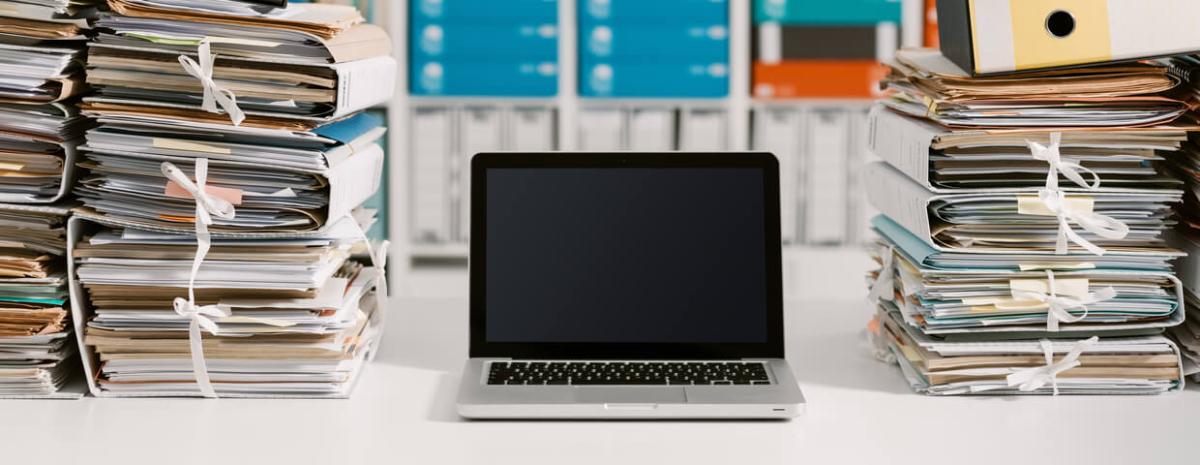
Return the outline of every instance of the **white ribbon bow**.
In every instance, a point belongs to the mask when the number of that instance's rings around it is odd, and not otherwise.
[[[189,300],[177,296],[173,302],[174,309],[177,314],[189,318],[189,349],[192,361],[194,375],[202,396],[209,398],[217,398],[218,396],[213,387],[207,368],[206,359],[204,355],[201,328],[208,331],[214,335],[218,335],[219,327],[211,317],[219,318],[232,316],[232,312],[228,308],[218,305],[196,306],[194,300],[193,289],[189,286]]]
[[[1110,217],[1092,212],[1073,211],[1069,207],[1066,196],[1062,191],[1042,189],[1038,194],[1041,202],[1049,211],[1057,217],[1059,225],[1055,251],[1060,255],[1067,254],[1069,250],[1067,241],[1069,240],[1098,256],[1103,256],[1105,250],[1086,239],[1072,229],[1071,223],[1075,223],[1087,231],[1107,239],[1122,239],[1128,235],[1129,227],[1125,223]]]
[[[894,257],[894,247],[888,246],[885,252],[881,257],[882,264],[878,276],[870,289],[868,298],[873,303],[879,300],[893,301],[895,292],[893,263]]]
[[[179,55],[178,60],[188,74],[199,80],[203,88],[203,95],[202,110],[212,113],[219,113],[218,106],[226,112],[235,126],[239,126],[245,119],[245,115],[238,105],[236,95],[231,91],[220,86],[213,78],[214,67],[216,55],[211,52],[211,44],[207,38],[201,41],[198,50],[199,63],[186,55]]]
[[[360,225],[351,212],[347,214],[347,218],[352,222],[361,240],[365,243],[368,255],[377,272],[375,279],[375,296],[376,310],[374,314],[378,325],[382,327],[385,323],[389,295],[386,268],[390,242],[386,240],[382,241],[377,248],[373,246],[364,228]],[[371,358],[376,353],[372,349]]]
[[[1047,365],[1020,370],[1007,376],[1006,380],[1009,387],[1017,386],[1021,392],[1029,392],[1038,390],[1048,384],[1052,385],[1054,395],[1058,395],[1057,375],[1068,370],[1082,365],[1078,359],[1084,350],[1098,342],[1098,337],[1094,336],[1088,339],[1077,342],[1063,358],[1057,362],[1053,362],[1053,346],[1048,339],[1039,340]]]
[[[1016,289],[1012,291],[1012,297],[1016,299],[1037,301],[1047,305],[1047,331],[1054,332],[1059,331],[1059,323],[1073,323],[1083,320],[1088,314],[1087,306],[1114,298],[1117,294],[1116,290],[1110,286],[1088,294],[1082,299],[1058,296],[1056,292],[1054,273],[1050,270],[1046,270],[1048,281],[1049,294],[1036,291]],[[1078,308],[1083,309],[1084,313],[1078,316],[1071,315],[1070,310]]]
[[[205,191],[207,176],[208,160],[204,158],[195,159],[195,184],[190,180],[185,173],[170,162],[162,162],[161,167],[162,172],[169,181],[177,184],[192,196],[196,205],[195,229],[197,238],[197,250],[194,257],[190,273],[187,300],[177,296],[173,302],[176,313],[189,318],[189,342],[194,374],[201,393],[205,397],[215,398],[217,395],[211,383],[203,353],[201,327],[216,335],[220,328],[210,317],[227,317],[232,315],[229,309],[218,306],[197,306],[195,296],[195,283],[201,265],[211,247],[211,236],[207,228],[213,223],[212,215],[225,219],[233,219],[236,213],[233,205],[224,199],[210,195]]]
[[[1100,189],[1100,179],[1098,174],[1076,162],[1063,160],[1060,151],[1061,132],[1052,132],[1050,136],[1050,144],[1046,147],[1035,141],[1026,141],[1035,160],[1045,161],[1050,165],[1046,181],[1046,190],[1057,190],[1059,186],[1058,174],[1060,173],[1079,186],[1091,190]],[[1094,183],[1089,184],[1080,173],[1081,171],[1091,176]]]

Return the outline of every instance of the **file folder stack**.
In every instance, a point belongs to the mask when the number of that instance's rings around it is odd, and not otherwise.
[[[727,96],[729,90],[729,25],[727,0],[663,0],[652,2],[633,0],[578,0],[579,21],[580,95],[586,97],[677,98],[715,98]]]
[[[384,299],[384,246],[376,253],[364,235],[374,221],[374,212],[358,208],[380,188],[384,155],[379,143],[385,131],[381,117],[363,110],[391,99],[396,69],[387,34],[364,21],[353,7],[315,4],[268,5],[245,1],[111,0],[96,23],[97,39],[90,44],[88,81],[97,91],[83,100],[82,111],[99,123],[87,132],[80,166],[87,171],[75,189],[80,201],[67,231],[74,320],[92,393],[99,396],[348,397],[360,367],[379,338]],[[372,267],[348,259],[365,242]]]
[[[82,396],[83,390],[68,385],[68,380],[78,372],[79,365],[68,305],[65,223],[69,210],[60,206],[0,204],[0,398],[76,398]]]
[[[31,203],[52,203],[63,197],[70,189],[76,145],[85,127],[85,121],[68,101],[83,92],[84,58],[90,19],[96,15],[95,2],[83,1],[51,0],[18,1],[0,0],[0,202]]]
[[[1197,129],[1183,102],[1167,95],[1179,84],[1160,64],[1131,63],[999,77],[969,77],[934,50],[901,50],[885,83],[894,93],[871,111],[870,146],[884,161],[867,167],[869,201],[884,214],[871,221],[879,237],[876,257],[882,268],[871,276],[872,295],[880,310],[872,329],[885,353],[893,355],[916,391],[934,395],[981,394],[1148,394],[1181,388],[1183,372],[1180,347],[1163,334],[1184,321],[1185,293],[1171,262],[1186,253],[1168,244],[1168,231],[1176,225],[1172,206],[1183,200],[1183,183],[1166,171],[1164,160],[1185,147],[1189,130]]]
[[[379,270],[348,260],[352,244],[362,237],[355,219],[343,218],[325,233],[303,237],[259,239],[216,239],[194,282],[196,302],[219,328],[215,333],[206,327],[202,339],[189,336],[189,317],[177,313],[181,303],[172,300],[187,294],[196,245],[194,237],[101,226],[77,216],[71,226],[77,291],[85,291],[91,308],[83,340],[85,351],[97,357],[84,357],[94,394],[112,396],[183,396],[203,393],[196,380],[194,357],[199,349],[215,394],[224,397],[264,396],[348,397],[363,364],[380,335],[380,313],[374,289]],[[369,218],[357,218],[369,226]]]
[[[67,381],[79,369],[68,305],[65,224],[70,205],[61,199],[68,193],[73,180],[76,149],[87,123],[75,108],[73,99],[84,90],[83,79],[85,49],[91,20],[97,12],[95,2],[56,0],[0,0],[0,398],[78,398],[83,392]]]
[[[1189,254],[1177,263],[1180,278],[1184,284],[1188,306],[1188,317],[1185,322],[1172,330],[1172,334],[1181,347],[1185,357],[1184,371],[1195,374],[1196,379],[1200,382],[1200,309],[1200,259],[1200,143],[1200,139],[1193,135],[1180,151],[1167,153],[1168,161],[1174,174],[1186,184],[1183,204],[1179,208],[1179,226],[1172,238],[1175,245]],[[1196,55],[1177,56],[1168,60],[1173,75],[1184,83],[1184,92],[1195,97],[1200,95],[1200,56]]]
[[[846,0],[834,2],[818,0],[755,0],[753,41],[753,92],[756,97],[769,98],[872,98],[879,95],[879,83],[888,72],[882,62],[888,61],[899,45],[902,20],[902,3],[894,0]]]
[[[485,96],[548,97],[556,95],[558,90],[558,0],[411,0],[409,4],[410,23],[409,27],[410,89],[414,96]]]

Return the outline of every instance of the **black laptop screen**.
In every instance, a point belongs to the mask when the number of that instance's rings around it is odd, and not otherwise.
[[[765,242],[764,169],[754,167],[698,168],[487,168],[484,278],[487,342],[632,343],[762,343],[768,340],[767,246]]]

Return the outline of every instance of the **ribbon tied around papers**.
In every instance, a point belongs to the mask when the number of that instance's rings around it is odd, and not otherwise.
[[[1094,292],[1088,292],[1088,279],[1057,280],[1052,270],[1046,270],[1047,280],[1028,279],[1010,280],[1011,297],[1019,302],[1035,302],[1047,308],[1047,331],[1058,332],[1060,323],[1075,323],[1083,320],[1088,314],[1087,306],[1115,298],[1117,294],[1116,290],[1110,286]],[[1073,315],[1069,310],[1082,309],[1084,314],[1077,316]]]
[[[162,172],[169,182],[177,185],[185,191],[194,199],[196,207],[195,229],[197,241],[197,248],[190,272],[188,288],[188,298],[176,297],[173,302],[176,313],[189,319],[189,344],[194,374],[201,393],[204,397],[213,398],[218,397],[211,383],[203,351],[201,328],[215,335],[219,333],[219,327],[212,318],[231,317],[231,310],[218,305],[197,306],[195,296],[195,283],[201,265],[211,247],[211,236],[207,227],[213,224],[213,216],[223,219],[233,219],[236,214],[234,207],[229,201],[210,193],[206,189],[208,160],[204,158],[195,159],[195,182],[188,178],[184,172],[170,162],[162,162],[161,167]]]
[[[1018,197],[1018,214],[1058,217],[1058,231],[1055,249],[1055,253],[1061,255],[1069,253],[1068,240],[1101,257],[1106,251],[1083,237],[1070,226],[1072,222],[1091,233],[1106,239],[1122,239],[1128,235],[1129,227],[1123,222],[1101,214],[1094,213],[1094,198],[1075,196],[1070,197],[1058,190],[1040,189],[1037,197],[1023,195]]]
[[[1063,160],[1061,153],[1061,132],[1054,132],[1049,134],[1049,145],[1043,145],[1034,141],[1026,141],[1035,160],[1047,161],[1049,167],[1044,189],[1039,190],[1037,200],[1023,196],[1019,198],[1018,213],[1045,216],[1057,216],[1059,225],[1055,250],[1056,254],[1063,255],[1069,253],[1068,240],[1099,256],[1104,254],[1104,249],[1087,240],[1073,230],[1070,223],[1074,222],[1086,230],[1101,237],[1109,239],[1122,239],[1130,232],[1127,225],[1115,219],[1093,212],[1094,200],[1077,197],[1068,198],[1059,188],[1059,173],[1086,190],[1098,190],[1101,183],[1098,174],[1076,162]],[[1088,183],[1082,173],[1090,175],[1093,183]]]
[[[187,55],[179,55],[178,60],[187,73],[200,81],[203,88],[202,110],[212,113],[219,113],[218,106],[226,112],[235,126],[239,126],[245,119],[245,114],[238,105],[236,95],[231,91],[219,85],[213,77],[216,55],[211,52],[211,41],[206,38],[200,42],[198,49],[198,62]]]
[[[893,264],[894,258],[894,246],[887,246],[881,255],[881,268],[878,276],[870,289],[868,298],[872,302],[876,302],[880,300],[892,301],[894,299],[895,289]]]
[[[1045,189],[1057,191],[1059,187],[1059,181],[1058,177],[1060,173],[1079,186],[1089,190],[1097,190],[1100,186],[1100,179],[1098,174],[1076,162],[1063,160],[1061,154],[1061,133],[1055,131],[1049,135],[1050,143],[1047,147],[1035,141],[1026,141],[1034,159],[1047,162],[1049,166]],[[1086,173],[1091,176],[1093,182],[1089,184],[1080,172]]]
[[[351,212],[346,215],[355,227],[359,237],[365,244],[369,258],[376,269],[375,286],[376,286],[375,295],[376,310],[375,314],[379,316],[378,322],[382,326],[387,311],[388,293],[388,286],[386,268],[390,242],[386,240],[381,241],[377,247],[373,246],[364,228],[360,225]]]
[[[1019,370],[1007,376],[1006,380],[1009,387],[1017,386],[1020,391],[1025,392],[1035,391],[1049,384],[1053,387],[1053,394],[1058,395],[1057,375],[1081,365],[1079,358],[1082,352],[1098,342],[1098,337],[1094,336],[1088,339],[1077,342],[1062,359],[1056,362],[1053,359],[1054,353],[1052,344],[1047,338],[1039,341],[1045,359],[1046,365]]]

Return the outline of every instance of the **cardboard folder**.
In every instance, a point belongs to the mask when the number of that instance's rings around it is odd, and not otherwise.
[[[1200,16],[1200,2],[1191,0],[939,0],[937,6],[938,25],[942,52],[963,69],[974,74],[989,74],[1129,60],[1177,54],[1200,50],[1200,28],[1196,28],[1196,18]]]

